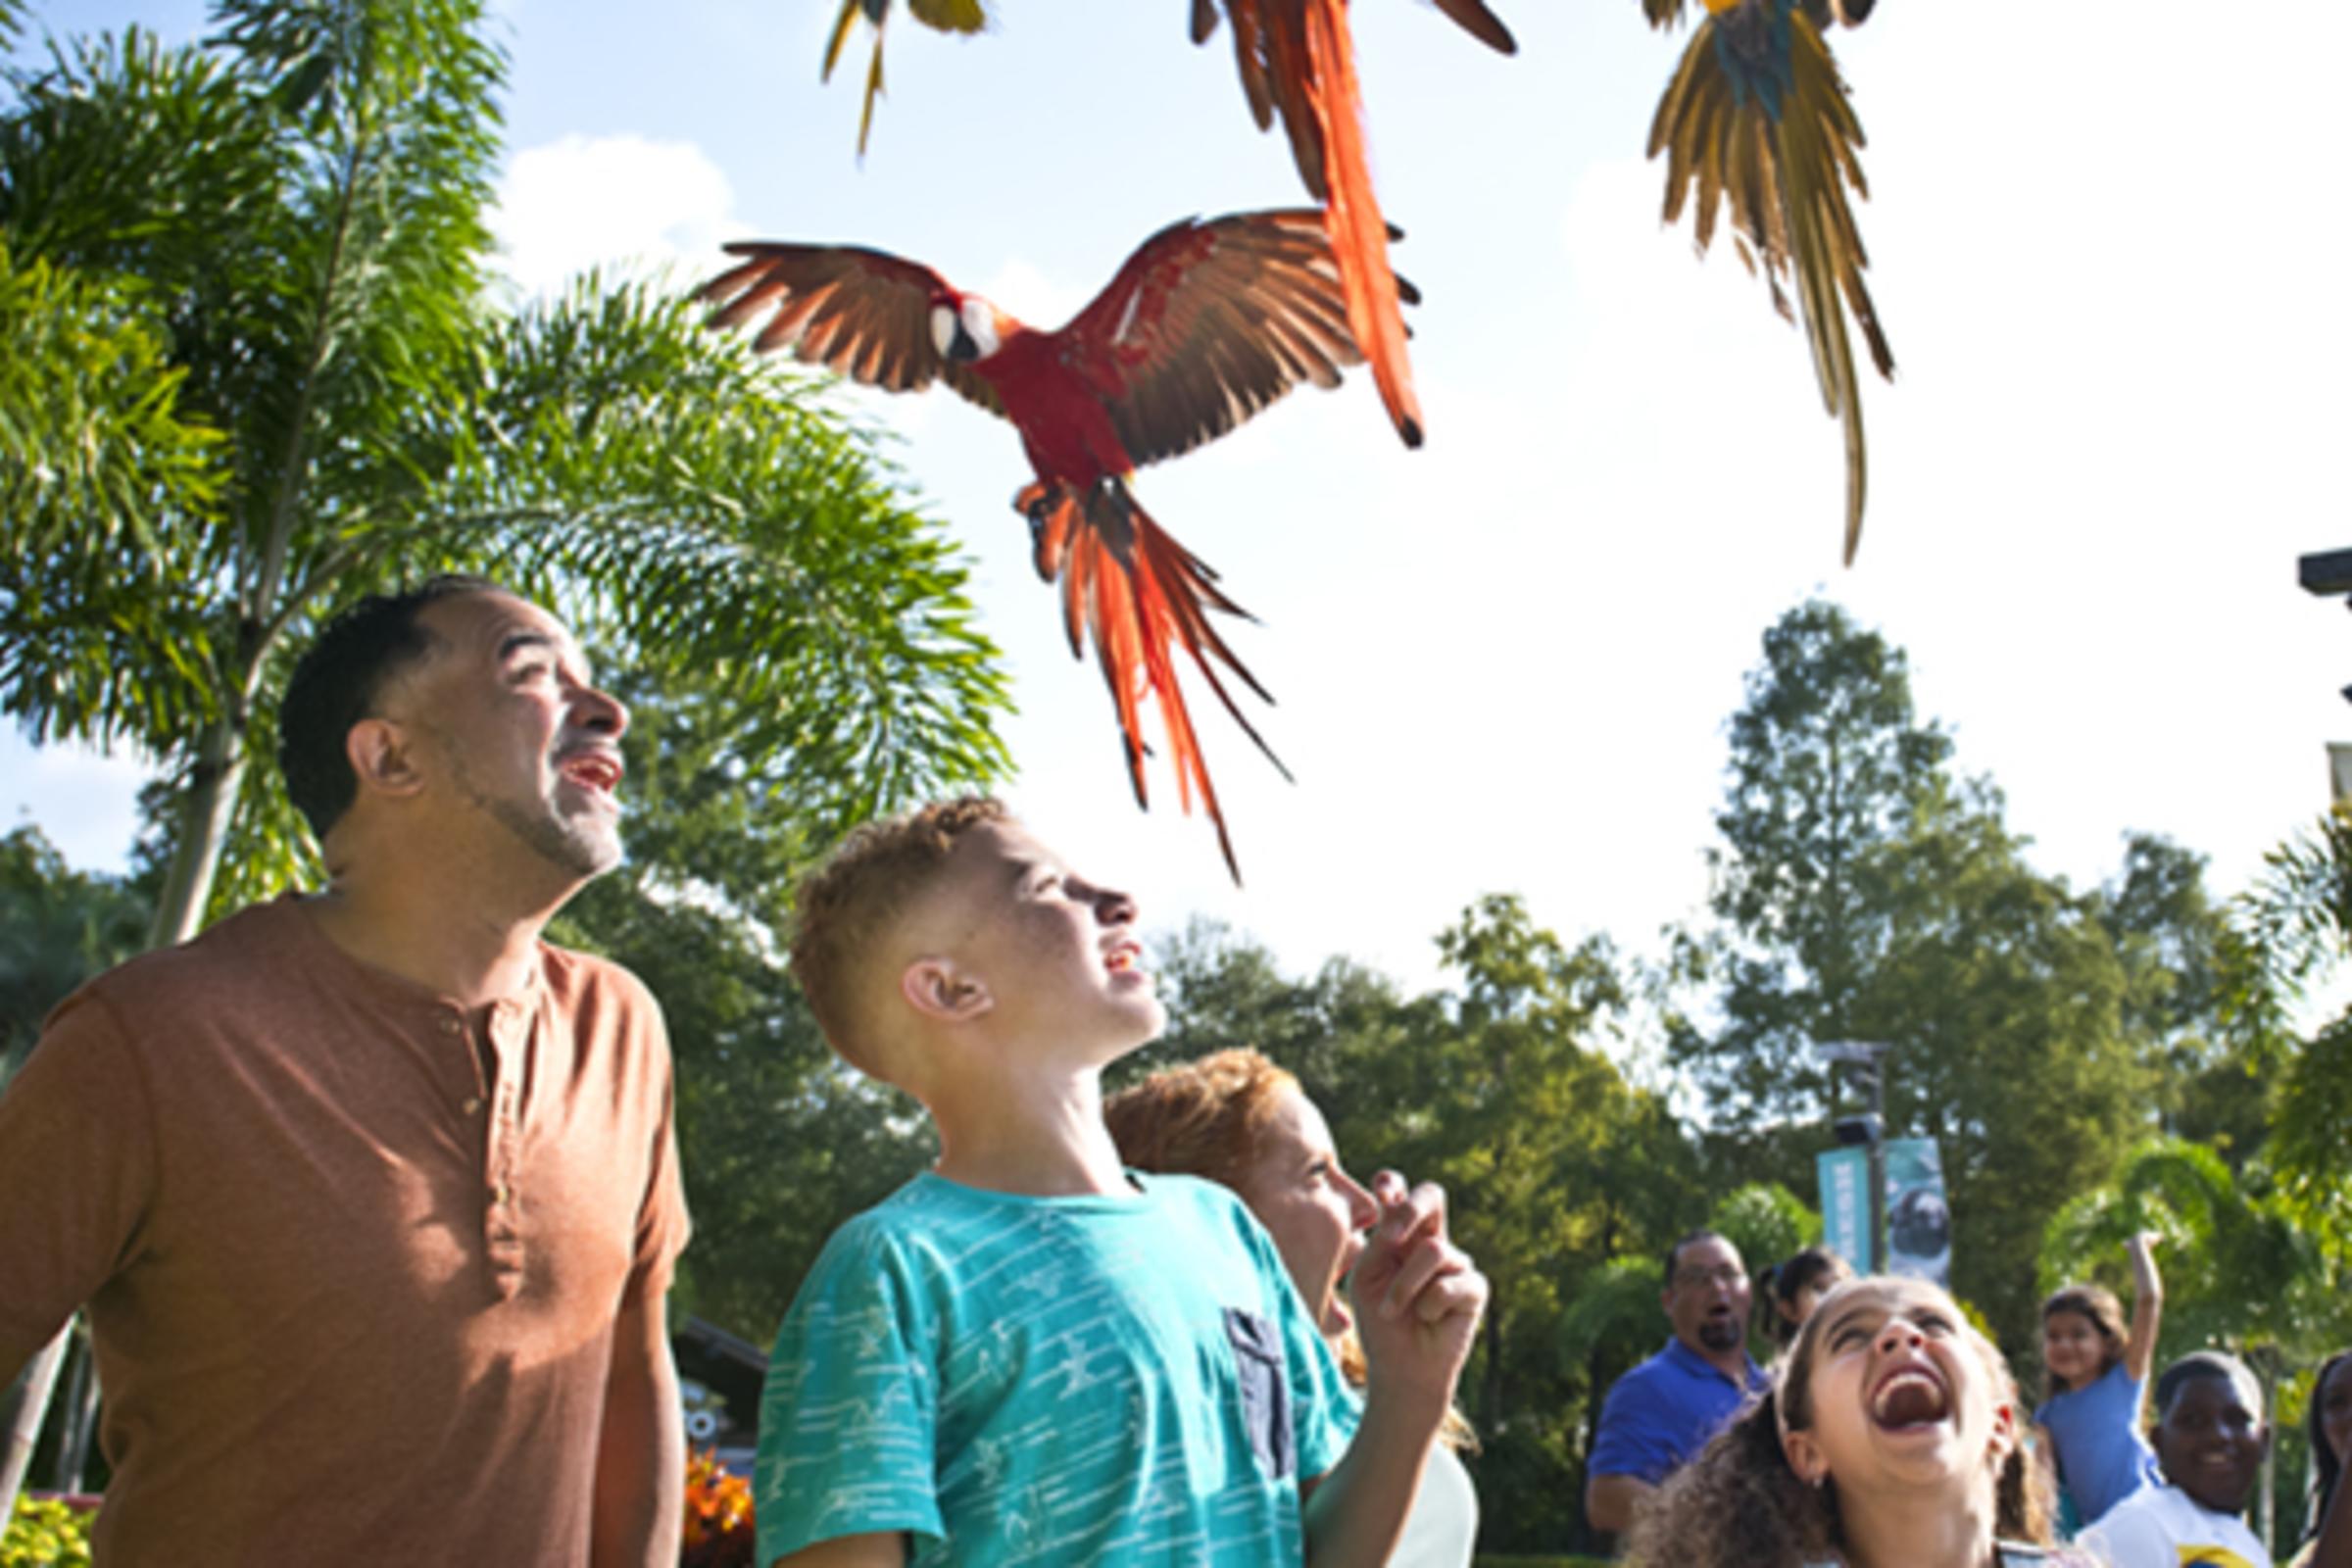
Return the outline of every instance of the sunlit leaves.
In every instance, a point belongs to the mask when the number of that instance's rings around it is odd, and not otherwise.
[[[294,646],[356,595],[456,566],[487,571],[551,601],[623,660],[710,677],[744,779],[818,829],[1007,766],[989,725],[1006,696],[962,594],[963,567],[897,493],[896,477],[806,382],[756,365],[652,289],[580,284],[560,301],[506,314],[491,302],[486,220],[504,63],[478,0],[220,0],[207,45],[167,50],[142,31],[64,45],[6,79],[12,99],[0,114],[0,238],[21,276],[87,309],[28,308],[6,318],[74,343],[10,343],[8,376],[42,375],[74,395],[0,396],[0,708],[51,735],[128,742],[156,758],[184,800],[200,807],[213,779],[234,780],[238,800],[217,901],[248,898],[299,874],[307,848],[262,744]],[[120,403],[121,438],[73,445],[18,411],[34,404],[79,416],[104,389]],[[141,505],[21,504],[34,478]],[[199,863],[216,856],[201,808],[174,830]],[[58,461],[74,449],[114,463],[85,473]],[[225,766],[194,765],[207,745]]]

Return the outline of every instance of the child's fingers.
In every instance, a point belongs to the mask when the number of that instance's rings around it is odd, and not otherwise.
[[[1383,1211],[1374,1235],[1404,1247],[1421,1238],[1431,1236],[1442,1238],[1446,1235],[1446,1198],[1443,1189],[1433,1183],[1423,1183],[1406,1190],[1401,1176],[1395,1177],[1395,1185],[1383,1200]],[[1375,1186],[1376,1197],[1381,1197],[1383,1189]],[[1394,1172],[1384,1172],[1382,1176],[1396,1176]]]
[[[1428,1306],[1432,1286],[1467,1273],[1471,1267],[1467,1254],[1441,1238],[1422,1238],[1403,1252],[1397,1273],[1384,1294],[1380,1307],[1385,1317],[1396,1318],[1410,1308],[1426,1322],[1436,1322],[1448,1309],[1441,1306],[1433,1317]]]
[[[1423,1324],[1434,1327],[1450,1316],[1465,1313],[1475,1316],[1483,1312],[1492,1289],[1486,1278],[1457,1250],[1459,1265],[1441,1272],[1414,1299],[1414,1310]]]

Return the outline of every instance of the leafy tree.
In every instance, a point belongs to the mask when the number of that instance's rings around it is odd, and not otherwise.
[[[264,743],[295,646],[340,601],[438,569],[478,569],[549,602],[630,664],[711,675],[747,769],[793,779],[793,816],[821,829],[948,783],[991,777],[1005,761],[989,726],[1004,696],[946,548],[898,500],[868,439],[829,413],[811,381],[757,363],[747,347],[702,334],[686,302],[586,279],[556,302],[507,314],[491,306],[484,273],[503,57],[487,40],[483,0],[216,0],[210,44],[168,49],[139,29],[55,48],[45,66],[8,70],[0,122],[0,707],[41,742],[68,738],[132,745],[159,761],[175,795],[150,941],[186,937],[214,904],[246,899],[297,876],[309,854]]]
[[[145,900],[117,879],[74,872],[36,827],[24,825],[0,838],[0,1089],[28,1051],[48,1010],[87,978],[137,950],[144,927]]]
[[[2149,977],[2186,938],[2198,884],[2181,858],[2144,840],[2117,889],[2086,899],[2032,869],[1990,784],[1952,775],[1949,741],[1912,713],[1904,656],[1834,607],[1814,602],[1792,609],[1771,631],[1733,731],[1733,758],[1713,905],[1720,926],[1683,945],[1686,977],[1707,988],[1716,1028],[1686,1018],[1674,1023],[1670,1049],[1709,1095],[1711,1167],[1727,1180],[1775,1180],[1809,1191],[1833,1087],[1809,1051],[1820,1040],[1858,1039],[1888,1043],[1888,1131],[1936,1139],[1955,1217],[1954,1284],[2009,1342],[2033,1328],[2033,1266],[2049,1214],[2107,1175],[2158,1103],[2159,1042],[2186,1038],[2166,1008],[2180,1004]],[[2110,925],[2145,931],[2137,970],[2127,967]]]
[[[2279,1198],[2338,1264],[2352,1264],[2352,1193],[2342,1176],[2352,1152],[2352,1008],[2345,1009],[2306,1040],[2296,1037],[2289,1015],[2352,953],[2352,807],[2339,803],[2324,817],[2269,854],[2263,878],[2233,904],[2225,986],[2227,1018],[2242,1041],[2245,1058],[2278,1079],[2268,1162],[2279,1185]]]
[[[1715,1203],[1706,1224],[1735,1245],[1751,1275],[1790,1256],[1803,1248],[1819,1243],[1824,1229],[1819,1215],[1779,1183],[1751,1183],[1733,1190]]]
[[[1386,978],[1336,960],[1306,982],[1285,978],[1265,950],[1213,926],[1196,925],[1162,951],[1157,963],[1172,1021],[1157,1054],[1187,1057],[1231,1045],[1254,1045],[1294,1071],[1326,1113],[1342,1155],[1360,1169],[1391,1165],[1445,1186],[1455,1232],[1494,1286],[1480,1345],[1463,1379],[1463,1403],[1485,1446],[1478,1467],[1489,1505],[1482,1541],[1497,1549],[1552,1549],[1580,1532],[1581,1463],[1594,1401],[1609,1380],[1655,1345],[1563,1338],[1562,1317],[1622,1251],[1645,1256],[1699,1213],[1694,1166],[1662,1099],[1631,1087],[1599,1048],[1626,1000],[1614,954],[1597,939],[1571,949],[1535,923],[1517,898],[1482,898],[1438,939],[1456,988],[1406,999]],[[1656,1330],[1655,1286],[1648,1291],[1650,1334]]]
[[[826,412],[810,385],[699,330],[685,303],[585,281],[555,303],[503,315],[487,304],[485,222],[503,59],[485,39],[480,0],[219,0],[212,45],[168,49],[140,31],[61,48],[43,69],[12,71],[0,134],[0,237],[20,271],[38,263],[102,304],[126,344],[114,404],[154,414],[158,431],[125,450],[130,473],[171,473],[205,453],[201,483],[135,486],[132,507],[7,508],[0,521],[0,700],[36,737],[132,742],[163,762],[178,789],[171,864],[153,929],[159,941],[194,928],[227,848],[226,899],[283,881],[300,867],[304,843],[259,749],[292,644],[336,601],[436,568],[480,568],[546,598],[645,667],[719,671],[751,756],[791,759],[805,818],[837,821],[948,781],[989,776],[1004,760],[986,725],[1004,698],[945,550],[895,499],[867,442]],[[216,438],[193,448],[160,422],[166,414]]]
[[[1824,1068],[1809,1054],[1813,1041],[1856,1038],[1858,997],[1886,942],[1882,867],[1873,853],[1900,838],[1919,808],[1945,787],[1949,739],[1912,713],[1906,656],[1831,604],[1812,600],[1789,611],[1763,637],[1764,662],[1747,675],[1745,704],[1731,721],[1730,784],[1716,823],[1724,844],[1709,855],[1715,882],[1709,905],[1722,925],[1707,946],[1708,968],[1719,983],[1724,1028],[1710,1036],[1685,1031],[1676,1054],[1708,1090],[1713,1120],[1743,1133],[1788,1118],[1825,1115],[1833,1090]]]
[[[2162,1118],[2170,1131],[2190,1142],[2212,1144],[2236,1167],[2257,1154],[2266,1136],[2269,1102],[2264,1056],[2228,1025],[2229,983],[2237,944],[2225,906],[2212,898],[2204,882],[2206,858],[2157,835],[2129,834],[2123,871],[2099,892],[2096,908],[2128,975],[2122,1023],[2158,1076]]]
[[[2165,1237],[2160,1258],[2166,1297],[2158,1365],[2193,1349],[2222,1345],[2243,1355],[2263,1379],[2280,1445],[2266,1461],[2271,1473],[2259,1508],[2265,1540],[2273,1540],[2280,1506],[2292,1518],[2301,1493],[2306,1455],[2297,1435],[2279,1425],[2279,1384],[2286,1369],[2311,1365],[2352,1338],[2345,1270],[2330,1258],[2258,1163],[2233,1170],[2215,1149],[2178,1139],[2162,1139],[2138,1146],[2120,1165],[2112,1182],[2076,1200],[2052,1219],[2044,1238],[2040,1273],[2045,1292],[2073,1280],[2098,1278],[2114,1286],[2130,1236],[2153,1228]]]
[[[655,682],[626,672],[613,683],[633,714],[622,744],[630,781],[626,863],[581,892],[555,926],[556,939],[608,954],[636,972],[662,1000],[673,1048],[681,1158],[696,1235],[682,1262],[674,1303],[759,1345],[768,1342],[822,1242],[841,1221],[880,1200],[936,1154],[927,1122],[910,1102],[841,1067],[819,1034],[782,960],[791,887],[822,846],[797,817],[791,776],[745,762],[730,714],[709,677]]]

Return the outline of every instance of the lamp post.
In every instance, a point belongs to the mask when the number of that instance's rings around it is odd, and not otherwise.
[[[1871,1109],[1865,1115],[1836,1119],[1833,1129],[1838,1143],[1844,1147],[1865,1146],[1868,1155],[1870,1264],[1872,1272],[1886,1272],[1887,1255],[1885,1143],[1886,1139],[1885,1068],[1883,1058],[1892,1048],[1888,1043],[1839,1040],[1816,1042],[1813,1049],[1816,1055],[1834,1067],[1844,1063],[1869,1090]]]

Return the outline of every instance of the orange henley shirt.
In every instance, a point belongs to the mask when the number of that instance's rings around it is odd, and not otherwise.
[[[140,957],[91,982],[61,1005],[0,1105],[0,1377],[8,1376],[86,1301],[105,1394],[101,1443],[115,1473],[94,1530],[98,1561],[111,1564],[575,1564],[587,1561],[593,1478],[616,1311],[627,1298],[660,1299],[688,1231],[670,1121],[671,1064],[658,1007],[636,978],[611,963],[542,945],[537,977],[476,1026],[454,1001],[351,959],[291,897],[235,914],[185,946]]]

